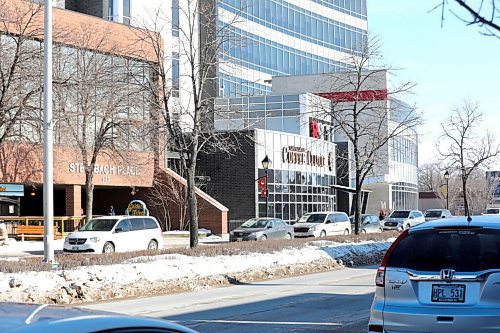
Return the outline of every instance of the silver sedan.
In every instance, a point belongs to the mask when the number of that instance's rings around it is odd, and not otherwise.
[[[277,239],[290,239],[294,237],[294,231],[293,226],[289,225],[282,220],[277,218],[251,218],[244,223],[238,228],[230,232],[230,241],[232,242],[237,241]]]

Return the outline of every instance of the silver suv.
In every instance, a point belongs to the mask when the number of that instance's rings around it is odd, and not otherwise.
[[[417,210],[394,210],[388,217],[384,219],[382,224],[384,230],[395,230],[402,231],[409,228],[419,224],[425,222],[425,218],[422,212]]]
[[[470,221],[463,217],[430,221],[405,231],[397,238],[385,254],[376,276],[376,290],[371,309],[369,324],[369,332],[500,332],[500,216],[473,216]]]

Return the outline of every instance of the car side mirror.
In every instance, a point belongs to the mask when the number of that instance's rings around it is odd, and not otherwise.
[[[268,225],[267,228],[268,229],[270,229],[274,227],[272,225]]]
[[[329,224],[333,222],[331,220],[327,220],[326,223],[327,224]]]
[[[367,221],[363,222],[364,225],[366,225],[370,224],[370,221]]]
[[[414,217],[412,216],[410,216],[409,219],[414,219]]]
[[[123,232],[123,228],[119,227],[115,229],[115,233]]]

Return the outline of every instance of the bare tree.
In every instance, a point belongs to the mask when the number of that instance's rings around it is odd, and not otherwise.
[[[444,182],[444,172],[439,162],[434,162],[430,163],[427,163],[419,167],[418,175],[419,187],[419,191],[428,191],[437,193],[440,187]]]
[[[107,156],[116,161],[124,160],[123,152],[127,150],[146,150],[150,143],[148,139],[148,116],[143,112],[144,100],[142,83],[137,83],[134,72],[144,73],[149,68],[147,64],[109,53],[113,48],[103,29],[84,26],[79,26],[70,32],[77,43],[70,48],[60,45],[56,51],[54,75],[56,82],[54,91],[56,127],[56,142],[64,146],[73,145],[79,153],[85,173],[86,203],[86,216],[90,219],[92,215],[95,167],[99,156]]]
[[[43,52],[39,39],[44,34],[40,22],[40,14],[43,8],[38,4],[27,2],[0,0],[1,13],[0,18],[0,145],[6,141],[13,138],[24,142],[37,143],[41,141],[41,104],[42,73],[40,68],[42,68]]]
[[[355,213],[355,233],[358,234],[360,230],[362,201],[361,191],[364,182],[367,177],[376,173],[379,167],[386,165],[389,157],[389,145],[394,150],[400,149],[399,145],[395,144],[395,140],[409,140],[416,143],[416,134],[413,129],[421,122],[421,116],[412,108],[397,99],[399,95],[410,92],[414,85],[408,82],[381,90],[373,87],[386,87],[388,69],[369,64],[380,57],[376,40],[372,39],[366,44],[362,53],[358,55],[352,55],[349,60],[350,67],[343,73],[332,74],[330,91],[334,93],[322,95],[332,100],[332,107],[328,112],[336,129],[336,141],[347,141],[351,144],[353,161],[352,166],[355,176],[355,189],[353,205]]]
[[[159,82],[160,90],[156,89],[158,82],[153,81],[148,85],[154,95],[159,115],[159,132],[165,134],[168,149],[178,154],[181,174],[187,181],[186,204],[188,212],[190,236],[190,247],[196,247],[198,243],[198,212],[200,208],[196,195],[197,158],[201,151],[208,153],[219,151],[230,153],[236,149],[234,142],[228,139],[233,135],[214,131],[214,103],[217,83],[216,68],[224,59],[224,46],[231,40],[236,43],[241,43],[234,35],[232,25],[238,18],[232,18],[230,23],[223,23],[218,17],[216,1],[186,0],[179,10],[179,25],[175,27],[179,33],[179,46],[176,58],[165,50],[162,37],[165,31],[170,31],[171,19],[160,8],[146,21],[137,24],[146,30],[138,34],[138,42],[147,44],[154,49],[158,66],[156,76]],[[179,84],[172,77],[172,71],[176,70],[177,65],[185,69],[180,73]],[[179,61],[172,67],[172,60]],[[180,93],[181,99],[176,98]]]
[[[482,135],[478,135],[478,127],[481,123],[483,119],[483,115],[480,111],[477,103],[465,100],[461,106],[453,108],[452,113],[446,121],[441,123],[442,131],[437,147],[440,155],[449,170],[454,170],[458,173],[461,180],[461,184],[464,206],[464,213],[468,216],[472,211],[470,205],[469,198],[472,189],[468,188],[468,181],[472,174],[477,171],[480,167],[484,167],[496,157],[500,154],[500,145],[495,142],[495,137],[487,131]]]
[[[445,12],[445,8],[448,7],[451,13],[468,25],[473,25],[478,26],[482,29],[481,33],[490,36],[494,36],[500,39],[500,26],[498,23],[498,18],[500,17],[500,13],[497,0],[483,0],[472,2],[474,1],[460,0],[442,0],[440,4],[434,8],[441,8],[441,21],[444,22]],[[461,13],[455,9],[456,5],[465,12],[465,14]],[[451,6],[450,2],[454,2],[455,6]]]

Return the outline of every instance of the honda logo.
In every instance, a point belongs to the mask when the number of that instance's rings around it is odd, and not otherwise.
[[[442,269],[440,272],[441,279],[446,280],[452,280],[454,276],[455,270],[451,269]]]

